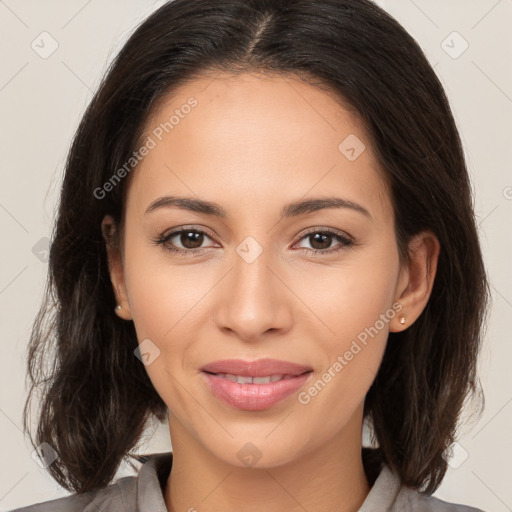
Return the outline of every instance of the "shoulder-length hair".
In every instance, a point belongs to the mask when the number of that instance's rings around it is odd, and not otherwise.
[[[105,190],[104,184],[132,157],[152,108],[167,94],[206,71],[263,72],[296,77],[327,90],[361,119],[389,184],[394,211],[396,238],[402,262],[408,261],[408,240],[421,230],[432,229],[442,246],[431,297],[418,320],[401,333],[390,333],[382,364],[365,400],[364,417],[370,421],[376,446],[371,455],[398,472],[404,484],[430,495],[439,487],[447,468],[444,451],[454,442],[459,415],[467,397],[473,397],[479,389],[476,364],[486,315],[489,292],[473,211],[473,200],[461,141],[442,85],[416,42],[394,18],[368,0],[175,0],[160,7],[137,28],[115,58],[81,120],[68,155],[56,223],[52,235],[45,297],[33,326],[28,355],[30,389],[24,412],[24,423],[27,430],[31,399],[41,397],[36,433],[30,435],[34,446],[47,442],[59,455],[47,469],[64,488],[81,493],[108,485],[122,461],[138,443],[149,418],[165,419],[166,406],[152,385],[143,366],[133,353],[138,344],[133,323],[117,318],[101,226],[103,216],[110,213],[122,228],[126,178]]]

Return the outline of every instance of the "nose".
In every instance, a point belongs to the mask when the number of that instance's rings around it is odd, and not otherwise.
[[[291,329],[293,314],[293,293],[286,282],[286,277],[282,275],[270,250],[264,250],[258,255],[249,253],[257,249],[252,245],[246,255],[242,251],[234,253],[232,266],[216,291],[218,295],[216,302],[215,320],[218,327],[226,333],[236,336],[244,342],[254,342],[271,333],[278,334],[283,334]]]

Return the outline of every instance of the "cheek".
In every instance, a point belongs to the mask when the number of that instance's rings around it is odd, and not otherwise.
[[[297,295],[302,298],[308,307],[324,325],[322,331],[328,334],[326,343],[336,349],[342,347],[344,342],[358,335],[362,330],[373,325],[393,304],[399,271],[398,252],[392,248],[386,250],[383,238],[372,247],[358,249],[352,253],[339,263],[330,267],[320,266],[310,266],[308,271],[298,272],[295,276],[290,273],[289,278]]]
[[[315,338],[315,349],[323,355],[324,364],[317,372],[312,383],[298,395],[299,408],[302,426],[306,431],[320,429],[326,437],[333,435],[339,430],[340,426],[346,424],[358,408],[362,407],[366,395],[377,374],[386,346],[389,329],[389,322],[396,314],[395,310],[391,307],[386,293],[382,293],[385,288],[381,288],[379,294],[373,281],[374,297],[363,293],[360,300],[356,293],[351,300],[344,299],[343,304],[345,308],[337,308],[325,319],[334,332]],[[318,425],[319,420],[323,426]]]
[[[172,337],[175,330],[179,329],[182,323],[190,322],[187,314],[200,304],[201,297],[208,291],[207,277],[203,272],[199,275],[196,265],[176,265],[167,254],[164,248],[155,246],[144,239],[144,234],[134,235],[126,239],[125,281],[128,292],[131,311],[139,338],[147,337],[162,341],[168,337]]]
[[[172,404],[172,409],[193,413],[194,403],[185,391],[182,383],[186,365],[191,360],[190,354],[194,347],[194,324],[198,322],[197,317],[201,310],[201,297],[207,293],[208,287],[203,281],[193,282],[197,277],[197,272],[190,271],[186,272],[178,267],[161,268],[161,257],[159,265],[152,266],[147,258],[139,261],[143,261],[143,265],[136,265],[136,259],[132,258],[131,267],[127,273],[127,286],[130,292],[130,305],[139,344],[148,338],[157,348],[153,348],[158,355],[145,369],[155,389],[166,404]]]
[[[386,346],[389,330],[389,324],[397,314],[400,307],[394,300],[395,288],[399,270],[398,254],[392,250],[385,252],[381,247],[379,251],[367,252],[359,258],[354,258],[349,266],[333,270],[329,278],[324,281],[311,275],[301,283],[303,293],[309,290],[309,305],[314,304],[311,309],[320,312],[319,316],[322,323],[329,329],[323,328],[315,334],[309,333],[315,340],[316,347],[324,356],[324,363],[316,380],[299,401],[305,406],[311,404],[324,410],[332,410],[335,417],[340,418],[349,411],[353,410],[362,402],[378,371]]]
[[[198,355],[201,340],[205,339],[204,328],[212,318],[212,311],[215,306],[215,284],[219,282],[219,270],[206,263],[194,265],[189,263],[180,265],[173,262],[164,249],[157,247],[144,247],[143,243],[133,239],[133,245],[129,245],[128,237],[126,245],[125,277],[133,320],[139,343],[148,339],[157,346],[158,356],[145,369],[155,389],[173,413],[178,414],[183,418],[193,417],[197,415],[197,402],[191,399],[189,388],[195,385],[193,380],[197,372],[198,362],[205,358]]]

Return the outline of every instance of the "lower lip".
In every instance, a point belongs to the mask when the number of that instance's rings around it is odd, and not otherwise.
[[[228,404],[238,409],[255,411],[268,409],[297,391],[309,378],[312,372],[306,373],[292,378],[266,384],[241,384],[234,382],[222,377],[204,372],[202,372],[207,384],[214,395]]]

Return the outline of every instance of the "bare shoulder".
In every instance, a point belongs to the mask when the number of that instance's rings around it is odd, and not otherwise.
[[[129,476],[120,479],[116,482],[100,490],[77,495],[72,495],[16,509],[10,512],[94,512],[110,510],[121,510],[128,512],[136,511],[136,493],[137,479],[133,476]]]

